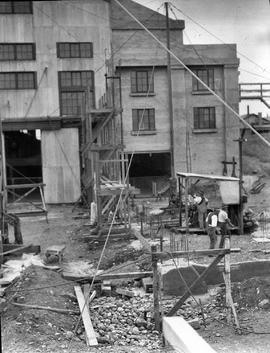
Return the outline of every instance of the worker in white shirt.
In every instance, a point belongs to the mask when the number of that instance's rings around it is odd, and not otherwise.
[[[208,235],[210,239],[210,249],[214,249],[217,241],[217,232],[218,216],[219,210],[214,210],[208,214],[206,219],[207,229]]]
[[[221,237],[219,245],[219,248],[223,248],[224,246],[225,239],[228,234],[228,226],[233,227],[235,226],[231,223],[231,222],[228,216],[227,210],[227,206],[226,205],[222,205],[222,207],[219,211],[218,216],[218,226],[220,229]]]
[[[205,219],[207,214],[207,210],[208,200],[204,195],[203,191],[199,192],[199,195],[194,194],[194,203],[196,204],[198,213],[198,220],[200,229],[205,229]]]

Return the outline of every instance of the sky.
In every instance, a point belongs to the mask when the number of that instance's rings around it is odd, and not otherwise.
[[[194,21],[198,23],[225,43],[236,43],[240,65],[239,70],[240,72],[239,83],[252,82],[270,82],[270,5],[269,0],[171,0],[170,2],[177,19],[185,20],[184,44],[221,44],[221,41],[215,38],[192,21]],[[261,112],[270,116],[270,109],[266,108],[264,104],[250,101],[245,101],[240,104],[240,110],[241,114],[245,114],[247,110],[247,103],[250,107],[250,113],[256,113]],[[133,0],[154,10],[159,10],[160,13],[164,13],[164,0]],[[170,17],[175,18],[172,13]]]

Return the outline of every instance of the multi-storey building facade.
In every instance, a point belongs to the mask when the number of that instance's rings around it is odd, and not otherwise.
[[[167,68],[167,54],[163,48],[133,20],[127,23],[125,13],[114,6],[113,16],[118,17],[113,24],[113,39],[114,49],[117,53],[114,60],[122,80],[124,127],[124,143],[126,150],[130,155],[134,153],[131,176],[138,180],[138,187],[140,183],[140,178],[144,176],[169,176],[171,172],[171,157],[173,143],[173,163],[175,171],[190,171],[204,173],[219,174],[223,173],[224,162],[232,161],[233,157],[238,158],[238,150],[237,143],[233,141],[238,138],[239,130],[238,122],[231,112],[200,83],[178,62],[173,57],[171,65],[173,120],[170,122]],[[238,62],[235,45],[183,45],[183,38],[184,22],[170,20],[170,44],[172,52],[217,94],[230,104],[238,112]],[[144,23],[159,40],[166,44],[166,21],[164,16],[154,14],[142,7],[138,7],[130,3],[131,12]],[[138,130],[138,121],[143,114],[142,123]],[[123,48],[120,44],[127,41]]]
[[[105,56],[110,55],[111,35],[109,16],[109,3],[105,1],[93,0],[89,1],[17,1],[0,2],[0,112],[5,134],[7,163],[14,168],[8,168],[8,184],[14,179],[16,183],[22,174],[34,180],[42,178],[45,185],[45,197],[47,202],[74,202],[80,197],[81,189],[79,147],[79,122],[84,110],[85,91],[89,88],[92,108],[96,105],[99,99],[105,93],[105,81],[104,76],[106,71]],[[40,131],[40,136],[37,140],[33,134],[23,134],[21,130]]]
[[[80,162],[80,137],[81,121],[87,105],[93,109],[98,107],[101,100],[106,107],[105,93],[109,82],[114,82],[114,93],[120,89],[118,84],[121,79],[122,123],[122,142],[127,155],[135,154],[130,172],[131,177],[171,176],[172,155],[175,171],[191,170],[197,172],[222,173],[223,161],[228,161],[237,156],[237,145],[233,140],[238,136],[238,123],[217,99],[210,94],[176,61],[172,59],[172,93],[173,121],[169,115],[167,54],[157,43],[112,0],[71,1],[9,1],[0,3],[0,113],[4,130],[8,168],[8,183],[22,175],[45,182],[45,198],[48,203],[75,202],[81,195],[81,173],[83,166]],[[183,45],[184,21],[170,20],[170,39],[172,51],[206,83],[234,108],[238,110],[238,62],[235,45]],[[165,17],[130,0],[120,1],[149,28],[160,40],[166,43],[166,24]],[[114,72],[118,79],[108,78]]]

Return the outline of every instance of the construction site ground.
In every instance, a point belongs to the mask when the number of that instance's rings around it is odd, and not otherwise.
[[[32,265],[24,270],[18,280],[8,288],[4,297],[6,301],[2,315],[2,338],[3,352],[7,353],[16,352],[102,352],[134,352],[142,353],[171,351],[162,347],[161,341],[156,332],[151,333],[151,345],[140,336],[144,331],[133,332],[138,336],[128,342],[124,334],[121,345],[101,344],[95,348],[86,346],[83,325],[79,324],[75,335],[74,330],[78,321],[78,315],[69,315],[43,310],[26,309],[21,307],[13,306],[13,302],[74,310],[79,310],[74,291],[74,283],[62,278],[61,273]],[[53,245],[66,244],[63,264],[84,261],[88,261],[96,267],[102,248],[102,244],[91,250],[85,240],[88,228],[82,226],[90,220],[85,218],[85,210],[77,208],[73,211],[72,206],[49,206],[48,223],[44,217],[22,218],[22,231],[25,244],[36,244],[41,246],[41,257],[47,247]],[[214,295],[210,298],[215,303],[205,302],[206,325],[200,325],[198,332],[217,352],[254,353],[265,353],[270,351],[270,311],[269,307],[259,308],[252,302],[250,306],[238,307],[238,314],[241,326],[245,328],[240,336],[235,330],[233,324],[228,325],[224,317],[224,308],[218,306]],[[143,252],[130,247],[130,243],[135,241],[119,241],[109,241],[103,257],[101,268],[109,268],[113,265],[136,259],[136,256],[141,256]],[[270,256],[259,252],[249,252],[255,249],[270,249],[270,243],[260,244],[253,242],[251,235],[238,236],[234,235],[232,239],[232,247],[241,247],[241,253],[232,255],[232,262],[266,258]],[[207,249],[210,241],[206,235],[190,235],[190,249]],[[111,303],[110,297],[95,298],[91,305],[98,309],[102,302],[106,313],[106,302]],[[190,303],[184,316],[193,318],[193,311],[199,311]],[[200,263],[211,262],[210,258],[200,258]],[[253,282],[249,282],[250,289]],[[172,303],[177,299],[173,298]]]

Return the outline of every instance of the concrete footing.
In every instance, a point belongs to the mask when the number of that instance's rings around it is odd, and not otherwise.
[[[175,268],[167,271],[168,272],[162,274],[162,286],[164,295],[182,295],[186,291],[186,287],[179,273],[179,271],[188,285],[192,283],[197,278],[197,274],[201,274],[208,265],[193,264],[192,266]],[[260,260],[256,261],[251,261],[235,263],[231,263],[231,282],[242,282],[247,279],[254,277],[259,277],[270,276],[270,260]],[[193,294],[204,294],[207,290],[207,285],[218,285],[224,282],[222,272],[223,274],[224,265],[218,265],[217,267],[211,270],[203,282],[199,283],[193,292]]]
[[[166,343],[173,347],[176,352],[187,353],[216,353],[216,351],[195,331],[183,318],[179,317],[163,317],[163,333]]]

